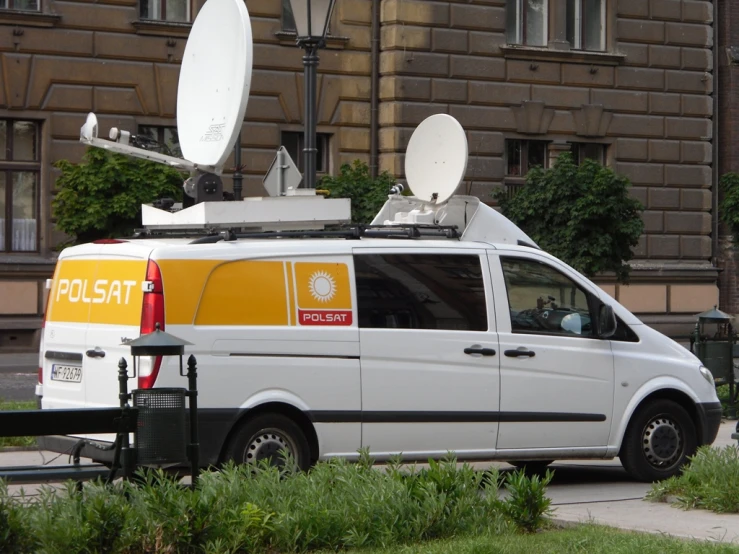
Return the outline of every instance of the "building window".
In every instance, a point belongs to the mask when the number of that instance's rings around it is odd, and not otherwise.
[[[38,220],[38,193],[40,176],[39,129],[38,122],[6,119],[0,121],[0,252],[32,252],[38,250],[37,224]]]
[[[140,19],[167,21],[176,22],[191,22],[191,4],[190,0],[141,0],[140,7]]]
[[[506,20],[507,42],[511,44],[518,44],[536,46],[543,46],[547,45],[548,9],[548,0],[506,0]]]
[[[530,169],[536,166],[546,167],[547,155],[547,141],[536,141],[526,140],[510,139],[506,141],[506,175],[512,177],[524,177]]]
[[[296,25],[291,5],[290,0],[282,0],[282,31],[295,32],[296,30]]]
[[[304,146],[304,132],[283,131],[281,135],[281,142],[301,172],[304,172],[304,156],[303,152]],[[316,156],[316,173],[327,173],[330,169],[329,146],[331,134],[317,133],[316,140],[317,155]]]
[[[607,145],[595,143],[571,143],[571,151],[575,162],[579,165],[583,163],[587,159],[591,159],[602,165],[605,165],[606,155],[606,151]]]
[[[4,9],[24,11],[40,11],[40,0],[0,0],[0,9]]]
[[[153,126],[145,126],[141,125],[137,136],[131,140],[134,146],[158,152],[167,155],[181,158],[182,154],[179,142],[177,127]]]
[[[578,50],[605,51],[605,19],[606,15],[605,0],[567,0],[566,38],[572,48]]]

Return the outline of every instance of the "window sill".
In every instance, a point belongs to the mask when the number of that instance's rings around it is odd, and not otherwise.
[[[141,19],[132,23],[138,35],[142,35],[187,38],[192,27],[192,23],[155,20]]]
[[[61,15],[30,11],[16,10],[0,9],[0,25],[28,26],[33,27],[53,27],[58,24],[61,19]]]
[[[578,50],[559,50],[541,47],[537,47],[513,45],[500,46],[500,48],[505,58],[531,60],[563,62],[586,64],[591,64],[615,66],[622,64],[626,57],[624,54],[605,52],[594,52]]]
[[[344,50],[349,41],[349,37],[335,36],[329,34],[326,38],[326,44],[325,49],[338,50]],[[297,33],[293,31],[279,31],[275,33],[281,45],[295,46],[297,37]]]

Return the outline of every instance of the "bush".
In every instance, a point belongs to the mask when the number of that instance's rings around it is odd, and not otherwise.
[[[657,501],[665,501],[673,497],[677,504],[687,509],[700,508],[722,513],[739,513],[739,447],[733,445],[722,448],[701,447],[680,475],[653,485],[646,498]]]
[[[494,194],[504,214],[527,233],[540,247],[569,264],[577,270],[590,277],[602,272],[613,271],[620,282],[628,281],[630,268],[627,263],[633,256],[632,248],[637,245],[644,226],[641,217],[642,205],[628,194],[630,181],[592,160],[587,160],[581,165],[575,164],[571,154],[565,153],[558,157],[551,169],[533,168],[526,176],[526,185],[510,199],[503,188]]]
[[[57,161],[54,165],[62,171],[55,184],[59,191],[52,203],[52,211],[58,229],[74,237],[74,242],[82,243],[104,238],[113,238],[129,234],[137,227],[141,227],[141,205],[165,197],[181,199],[183,178],[177,170],[162,164],[109,152],[104,149],[89,147],[80,164],[73,164],[66,160]]]
[[[545,496],[545,490],[553,478],[553,473],[548,469],[543,477],[535,474],[530,476],[522,469],[507,475],[505,486],[510,495],[503,505],[505,513],[515,524],[519,529],[528,532],[534,532],[544,525],[545,518],[551,513],[551,500]]]
[[[719,208],[720,216],[722,220],[730,229],[732,233],[734,244],[739,244],[739,174],[730,171],[722,176],[719,183],[723,196]]]
[[[124,552],[190,553],[301,552],[320,549],[333,550],[358,547],[383,547],[469,534],[510,532],[518,524],[526,531],[540,527],[549,505],[542,493],[550,477],[530,480],[520,473],[507,476],[511,497],[502,502],[497,496],[501,480],[497,470],[479,472],[466,465],[458,466],[454,458],[431,462],[424,469],[392,463],[385,468],[376,468],[365,452],[355,465],[340,459],[319,463],[308,472],[229,465],[220,472],[203,472],[195,490],[183,486],[160,471],[143,472],[136,482],[120,482],[113,485],[86,484],[80,494],[71,482],[65,490],[45,489],[36,500],[8,497],[6,489],[0,489],[0,551],[61,553]]]
[[[338,177],[328,176],[323,177],[317,187],[329,191],[332,198],[351,198],[351,206],[352,222],[359,224],[370,224],[387,199],[391,188],[396,184],[394,179],[387,171],[383,172],[374,179],[370,178],[369,165],[356,159],[351,165],[347,164],[342,164]]]

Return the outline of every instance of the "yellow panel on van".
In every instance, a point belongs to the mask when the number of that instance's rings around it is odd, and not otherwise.
[[[59,264],[55,277],[47,319],[50,321],[84,323],[135,325],[140,324],[143,293],[143,283],[146,273],[147,260],[63,260]]]

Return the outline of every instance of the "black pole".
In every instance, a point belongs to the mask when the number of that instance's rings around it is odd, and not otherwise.
[[[315,189],[316,179],[316,157],[317,153],[316,144],[316,77],[319,60],[317,53],[319,47],[318,43],[310,41],[303,44],[306,53],[303,58],[304,70],[304,93],[305,115],[304,140],[304,171],[303,188]]]
[[[235,169],[233,177],[233,186],[234,198],[237,202],[242,200],[242,191],[243,187],[242,184],[243,178],[241,170],[241,132],[240,130],[234,148],[234,161]]]
[[[120,452],[122,469],[124,478],[128,478],[132,475],[134,462],[133,457],[134,451],[130,448],[129,433],[121,433],[121,445]],[[119,396],[120,408],[123,410],[130,408],[128,401],[130,398],[127,385],[128,380],[127,367],[127,363],[125,359],[121,357],[118,364]]]
[[[196,487],[199,473],[199,439],[198,426],[197,403],[197,375],[196,358],[191,354],[188,359],[188,370],[187,374],[188,380],[188,389],[191,439],[190,440],[189,451],[191,466],[191,474],[192,488]]]

